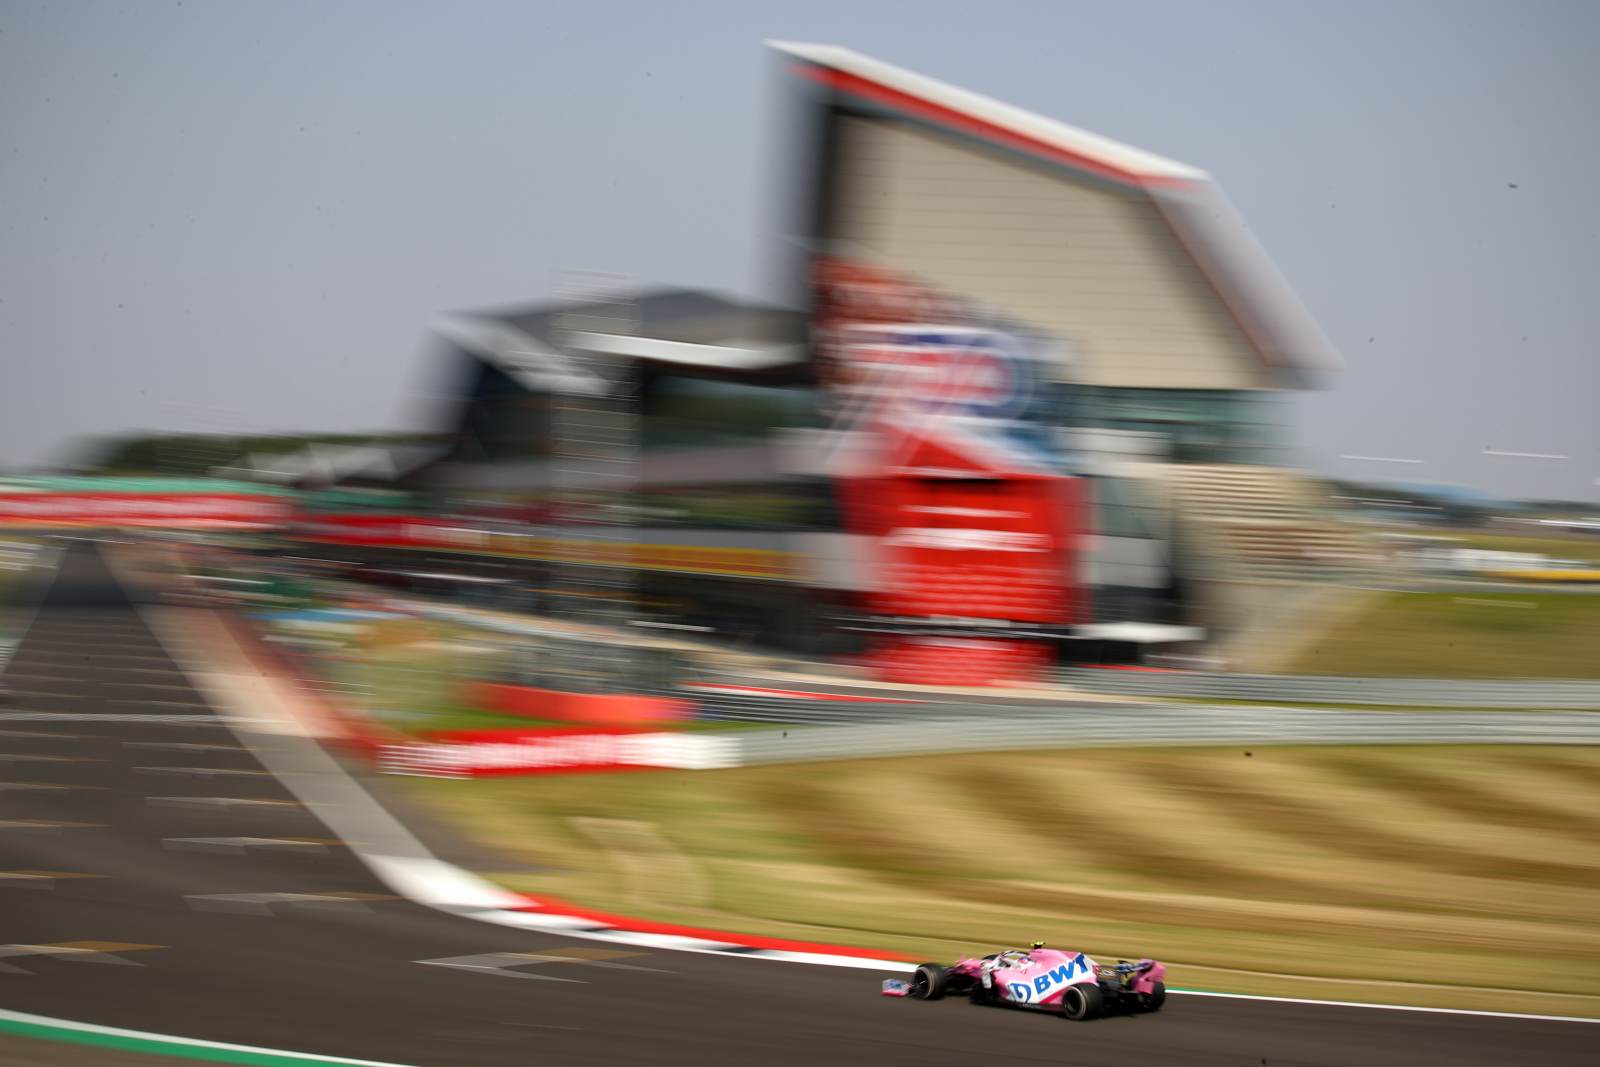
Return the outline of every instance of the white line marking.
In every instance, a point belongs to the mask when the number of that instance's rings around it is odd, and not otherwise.
[[[1406,464],[1421,464],[1425,462],[1420,459],[1409,458],[1387,457],[1346,454],[1340,456],[1341,459],[1371,462],[1382,462]]]
[[[310,1062],[344,1065],[348,1067],[409,1067],[395,1062],[357,1059],[227,1043],[104,1026],[90,1023],[47,1017],[0,1009],[0,1020],[25,1026],[55,1029],[193,1048],[201,1048],[299,1059]]]
[[[1551,460],[1566,460],[1570,458],[1567,454],[1559,454],[1539,453],[1503,450],[1485,448],[1482,454],[1494,456]]]

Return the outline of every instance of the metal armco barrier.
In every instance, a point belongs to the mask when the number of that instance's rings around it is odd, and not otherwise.
[[[1509,679],[1426,679],[1224,674],[1182,671],[1150,671],[1072,668],[1057,672],[1058,681],[1082,691],[1161,698],[1190,697],[1197,698],[1439,707],[1600,709],[1600,682],[1579,680]]]
[[[1076,747],[1313,744],[1600,744],[1600,713],[1554,712],[1377,712],[1261,707],[1187,705],[1176,707],[1128,707],[1060,711],[1051,716],[994,717],[990,714],[909,722],[882,722],[746,731],[739,736],[738,763],[747,765],[949,753]]]

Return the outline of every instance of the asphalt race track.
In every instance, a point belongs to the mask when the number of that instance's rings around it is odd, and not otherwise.
[[[0,724],[0,1007],[39,1015],[277,1049],[432,1067],[585,1063],[739,1064],[1045,1062],[1104,1062],[1112,1058],[1188,1064],[1592,1064],[1600,1054],[1600,1027],[1579,1023],[1173,996],[1162,1014],[1071,1024],[1052,1016],[970,1006],[962,998],[927,1004],[880,997],[875,972],[630,948],[476,923],[397,899],[253,757],[186,681],[93,546],[77,543],[63,555],[60,571],[4,675],[15,695]],[[154,1064],[142,1055],[0,1037],[0,1064]],[[262,736],[252,744],[309,744],[302,739]]]

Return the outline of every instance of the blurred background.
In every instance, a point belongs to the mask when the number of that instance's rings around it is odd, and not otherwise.
[[[100,522],[109,506],[126,526],[252,531],[252,550],[312,558],[357,581],[582,620],[690,627],[719,639],[919,682],[977,667],[984,680],[1039,678],[1050,665],[1151,660],[1247,670],[1459,675],[1591,673],[1600,660],[1568,624],[1600,555],[1600,461],[1588,400],[1600,385],[1584,352],[1595,323],[1575,287],[1592,274],[1582,181],[1597,151],[1578,112],[1594,15],[1584,5],[1548,5],[1531,21],[1491,4],[1265,10],[1255,5],[995,9],[705,6],[669,14],[487,5],[393,11],[358,4],[242,6],[7,5],[4,302],[3,521],[17,530]],[[838,41],[860,51],[760,45],[762,37]]]
[[[1445,966],[1491,967],[1514,945],[1567,954],[1582,989],[1558,1005],[1530,993],[1512,1007],[1592,1014],[1599,996],[1593,748],[1575,743],[1600,705],[1600,437],[1594,209],[1597,7],[1583,3],[696,4],[7,3],[0,10],[0,659],[26,660],[28,623],[56,564],[102,550],[151,583],[164,606],[228,616],[259,663],[312,693],[416,799],[509,857],[504,883],[667,918],[935,952],[1073,918],[1097,950],[1175,955],[1212,987],[1282,993],[1284,973],[1323,981],[1299,992],[1505,1007],[1497,995],[1338,985]],[[460,781],[614,762],[549,738],[643,732],[660,778]],[[1067,803],[1072,768],[1150,787],[1086,814]],[[1551,747],[1492,748],[1501,714],[1549,715]],[[996,841],[1041,856],[1037,879],[997,878],[984,857]],[[882,933],[883,887],[908,894],[904,929]],[[1134,894],[1055,890],[1084,871]],[[871,742],[822,731],[865,722],[896,727]],[[932,781],[937,816],[902,799]],[[1088,735],[1108,752],[1062,754]],[[1014,791],[988,788],[1002,758]]]

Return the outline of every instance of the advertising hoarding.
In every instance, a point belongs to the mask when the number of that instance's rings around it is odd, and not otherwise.
[[[1071,576],[1077,495],[1055,451],[1047,380],[1040,367],[1050,350],[1050,340],[880,266],[836,256],[818,256],[813,263],[814,342],[818,367],[840,435],[850,439],[837,470],[850,531],[870,537],[876,549],[876,577],[867,605],[879,615],[1004,620],[1053,625],[1075,621]]]

